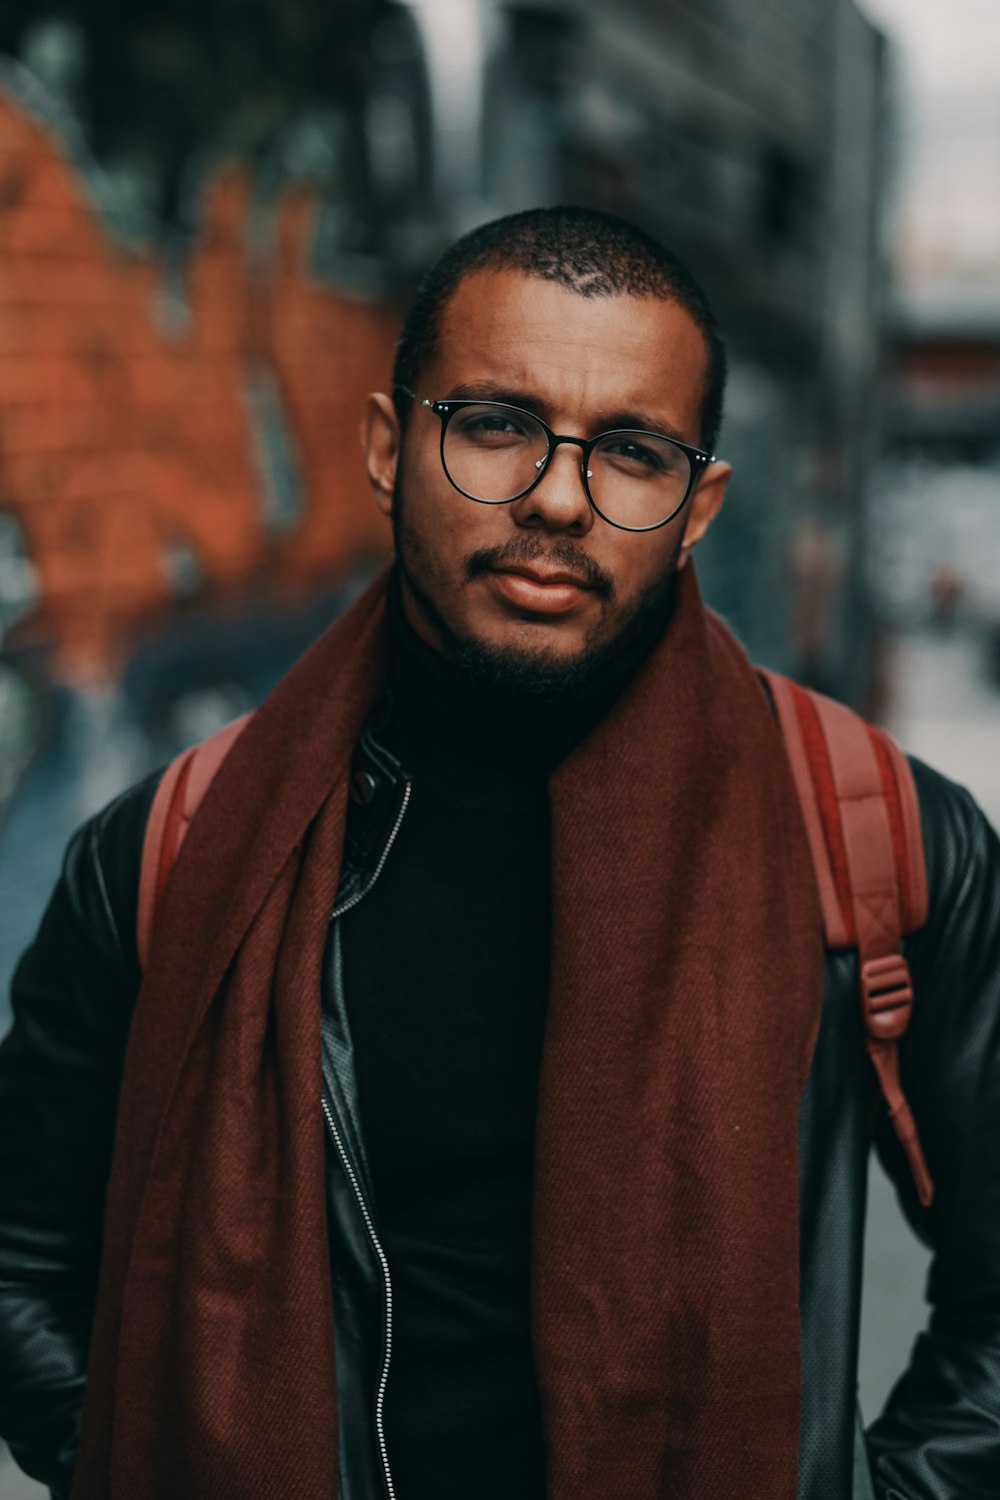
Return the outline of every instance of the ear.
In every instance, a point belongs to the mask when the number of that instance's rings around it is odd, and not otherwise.
[[[686,565],[694,549],[704,536],[721,508],[732,467],[727,463],[718,460],[706,468],[689,502],[687,518],[683,539],[678,556],[677,567],[681,568]]]
[[[376,392],[367,396],[360,434],[368,478],[378,506],[385,516],[391,516],[396,475],[400,452],[400,433],[399,422],[394,403],[388,395]]]

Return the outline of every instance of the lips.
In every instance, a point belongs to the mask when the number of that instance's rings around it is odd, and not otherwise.
[[[590,585],[576,575],[565,571],[536,570],[525,567],[492,570],[491,575],[495,588],[508,603],[523,611],[553,615],[571,613],[590,591]]]
[[[580,589],[586,589],[590,587],[587,581],[572,573],[565,571],[551,571],[534,569],[524,566],[496,569],[500,573],[522,577],[533,583],[547,587],[560,584],[568,584]]]

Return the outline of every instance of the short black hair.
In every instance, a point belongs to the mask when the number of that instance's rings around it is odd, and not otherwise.
[[[422,371],[433,356],[447,303],[464,277],[481,270],[514,270],[562,285],[582,296],[649,295],[681,305],[692,317],[705,339],[708,366],[700,414],[700,443],[705,450],[712,452],[721,421],[727,357],[719,326],[704,291],[689,270],[657,240],[626,221],[595,209],[568,206],[529,209],[486,223],[457,240],[427,272],[416,291],[399,338],[392,375],[394,400],[404,423],[410,408],[404,387],[415,392]]]

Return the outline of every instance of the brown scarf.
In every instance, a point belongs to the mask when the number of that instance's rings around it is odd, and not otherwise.
[[[799,1386],[797,1131],[799,1101],[818,1025],[822,987],[822,931],[804,833],[776,728],[755,674],[730,633],[703,609],[692,570],[684,572],[671,628],[623,699],[559,770],[552,782],[554,928],[551,997],[538,1123],[534,1330],[549,1449],[550,1500],[795,1500],[798,1460]],[[384,679],[384,577],[321,638],[255,715],[206,796],[167,891],[132,1029],[121,1099],[75,1500],[333,1500],[337,1491],[337,1435],[319,1042],[321,957],[339,871],[351,749]]]

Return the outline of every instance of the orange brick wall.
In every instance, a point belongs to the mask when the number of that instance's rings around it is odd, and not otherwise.
[[[178,337],[156,327],[162,272],[155,253],[131,254],[115,244],[91,199],[86,177],[72,165],[57,139],[10,97],[0,96],[0,506],[17,516],[39,576],[42,600],[39,625],[51,642],[57,671],[77,679],[113,675],[137,623],[170,606],[164,550],[179,538],[192,547],[209,588],[231,590],[250,579],[300,584],[334,574],[358,555],[387,547],[385,527],[367,493],[357,434],[362,395],[387,383],[397,320],[392,310],[353,300],[309,276],[308,257],[314,204],[302,189],[291,191],[277,204],[273,250],[264,265],[248,256],[246,227],[251,185],[238,166],[216,178],[204,201],[198,238],[185,272],[190,318]],[[290,534],[269,538],[264,525],[256,455],[244,393],[248,360],[269,361],[277,382],[302,488],[302,520]]]

